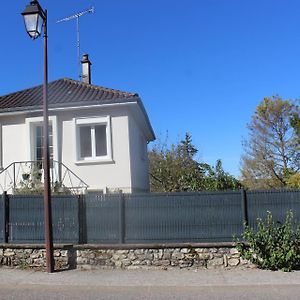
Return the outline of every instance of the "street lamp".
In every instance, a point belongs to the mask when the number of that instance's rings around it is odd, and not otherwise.
[[[49,140],[48,95],[48,63],[47,38],[48,40],[47,31],[47,10],[44,11],[37,0],[35,0],[30,2],[22,13],[24,19],[26,30],[29,35],[32,39],[38,38],[41,34],[43,29],[44,33],[43,37],[44,39],[44,72],[43,95],[43,159],[44,181],[44,212],[45,234],[46,260],[46,264],[47,272],[50,273],[54,271],[53,243],[52,224],[51,201],[50,179],[49,162]]]

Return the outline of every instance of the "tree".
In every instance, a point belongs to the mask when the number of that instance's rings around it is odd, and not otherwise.
[[[299,172],[297,173],[290,175],[288,179],[287,180],[287,186],[291,188],[293,188],[300,189],[300,174]]]
[[[191,137],[189,133],[186,133],[184,140],[177,145],[173,144],[168,148],[167,143],[159,143],[155,145],[149,153],[150,173],[150,179],[151,191],[156,192],[167,192],[188,191],[196,189],[197,177],[200,175],[199,170],[199,164],[194,159],[194,157],[198,151],[192,143]]]
[[[298,142],[300,145],[300,115],[299,110],[300,112],[300,108],[299,106],[295,106],[297,107],[296,112],[294,112],[291,118],[291,126],[293,127],[296,134],[298,138]],[[300,104],[300,101],[299,102]]]
[[[195,157],[198,151],[196,147],[192,143],[192,139],[190,134],[186,133],[184,139],[177,144],[172,144],[169,148],[166,143],[160,144],[162,143],[155,144],[151,151],[149,151],[150,173],[150,183],[152,192],[171,192],[190,191],[213,190],[218,190],[235,189],[240,188],[239,182],[232,176],[223,170],[221,161],[218,159],[216,166],[212,167],[208,164],[198,162]]]
[[[242,157],[242,162],[241,171],[243,183],[248,187],[252,189],[263,188],[281,188],[287,186],[287,180],[291,174],[297,173],[300,168],[300,155],[296,132],[292,126],[291,116],[299,116],[299,108],[289,100],[284,100],[278,96],[274,96],[269,98],[264,98],[262,102],[258,105],[249,125],[248,123],[249,135],[249,139],[244,142],[244,147],[245,153]]]
[[[220,159],[218,159],[215,166],[211,166],[207,164],[203,164],[201,165],[203,170],[205,170],[205,174],[202,186],[202,190],[220,190],[218,191],[227,190],[236,190],[241,188],[242,186],[240,182],[233,176],[231,175],[223,169],[222,162]]]

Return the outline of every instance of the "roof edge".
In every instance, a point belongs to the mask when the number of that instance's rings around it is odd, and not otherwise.
[[[134,92],[128,92],[112,88],[109,88],[94,84],[91,84],[80,81],[65,77],[59,79],[48,82],[48,86],[60,81],[67,81],[72,83],[96,89],[99,89],[112,92],[119,93],[125,93],[132,96],[133,97],[139,97],[139,94]],[[22,89],[18,91],[7,93],[9,94],[0,95],[0,100],[2,97],[6,97],[25,92],[30,90],[37,89],[42,89],[43,85],[44,84],[38,84],[40,85],[36,85],[29,88]]]

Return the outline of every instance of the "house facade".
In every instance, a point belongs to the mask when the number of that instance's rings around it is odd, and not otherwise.
[[[148,117],[141,100],[137,94],[110,89],[90,84],[90,63],[87,56],[83,62],[83,72],[84,82],[64,78],[50,83],[48,87],[50,159],[52,163],[52,181],[65,181],[64,185],[71,186],[73,181],[79,180],[86,184],[88,190],[93,191],[113,192],[122,191],[127,193],[144,192],[149,191],[149,183],[147,149],[147,144],[156,139]],[[38,162],[42,160],[42,140],[43,136],[42,121],[42,86],[39,86],[0,97],[0,166],[3,171],[0,175],[0,183],[4,190],[8,181],[15,185],[19,184],[16,176],[22,180],[20,175],[26,172],[25,162]],[[9,165],[14,167],[13,175],[8,176]],[[69,171],[68,176],[62,168]]]

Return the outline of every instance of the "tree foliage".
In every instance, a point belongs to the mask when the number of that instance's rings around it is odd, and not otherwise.
[[[249,139],[244,142],[244,147],[245,153],[242,157],[242,162],[241,171],[243,183],[248,187],[252,189],[265,188],[279,188],[286,187],[288,178],[298,172],[300,168],[300,155],[296,129],[297,127],[297,116],[299,116],[299,108],[289,100],[284,100],[276,95],[270,98],[264,98],[262,102],[258,105],[249,125],[248,123],[249,135]]]
[[[275,270],[291,271],[295,269],[299,269],[300,263],[300,250],[299,246],[300,234],[300,223],[295,221],[292,211],[287,211],[286,218],[284,223],[275,222],[270,212],[269,211],[265,220],[258,218],[257,221],[257,228],[256,232],[253,228],[246,226],[242,236],[247,245],[243,242],[238,241],[236,246],[243,258],[255,264],[260,268],[264,269]]]
[[[167,143],[158,143],[154,145],[151,151],[149,151],[150,175],[150,179],[151,191],[156,192],[171,192],[190,191],[213,190],[219,190],[236,189],[240,188],[240,183],[232,176],[223,170],[222,164],[220,160],[217,161],[216,166],[211,166],[208,164],[198,162],[195,157],[198,151],[198,150],[192,143],[192,139],[190,134],[186,133],[184,139],[177,144],[173,144],[168,147]]]
[[[299,114],[300,108],[298,104],[296,111],[293,114],[291,118],[291,125],[293,128],[298,138],[298,144],[300,144],[300,112]],[[300,100],[297,101],[300,103]]]

